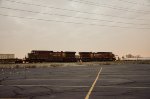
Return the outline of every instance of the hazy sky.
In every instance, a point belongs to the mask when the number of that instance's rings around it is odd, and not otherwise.
[[[143,56],[148,57],[150,56],[150,0],[0,0],[0,53],[14,53],[16,57],[22,58],[29,52],[34,49],[38,50],[69,51],[91,51],[95,52],[100,51],[110,51],[117,55],[125,55],[130,53],[134,55],[139,55]]]

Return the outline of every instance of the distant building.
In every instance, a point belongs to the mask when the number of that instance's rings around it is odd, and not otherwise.
[[[13,54],[0,54],[0,59],[14,59],[15,57],[15,55]]]

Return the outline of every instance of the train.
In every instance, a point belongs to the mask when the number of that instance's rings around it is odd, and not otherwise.
[[[46,62],[78,62],[78,61],[82,62],[86,62],[101,61],[114,61],[116,60],[115,55],[111,52],[79,52],[79,54],[77,57],[76,52],[71,51],[67,51],[63,52],[63,51],[58,52],[57,50],[57,52],[44,50],[32,50],[25,59],[25,62],[28,63]]]
[[[114,61],[116,60],[115,55],[111,52],[79,52],[77,56],[76,53],[77,52],[71,51],[57,51],[41,50],[33,50],[26,55],[28,56],[22,59],[14,58],[0,59],[0,63],[34,63],[51,62],[91,62],[108,61]]]

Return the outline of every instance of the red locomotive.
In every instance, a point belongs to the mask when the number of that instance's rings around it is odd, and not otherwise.
[[[80,60],[84,62],[95,61],[115,61],[116,60],[115,55],[111,52],[95,52],[97,53],[93,52],[79,52]]]
[[[64,51],[58,52],[48,51],[38,50],[34,50],[32,51],[30,52],[32,53],[28,53],[28,57],[26,58],[26,62],[32,63],[33,62],[76,62],[77,61],[75,57],[75,53],[77,52],[62,52]]]

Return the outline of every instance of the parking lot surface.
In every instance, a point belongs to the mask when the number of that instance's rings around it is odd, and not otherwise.
[[[78,66],[57,67],[41,68],[16,68],[1,69],[0,76],[0,98],[9,98],[42,99],[150,99],[150,65],[148,64],[131,64],[109,65],[102,65],[96,64],[98,65]]]

